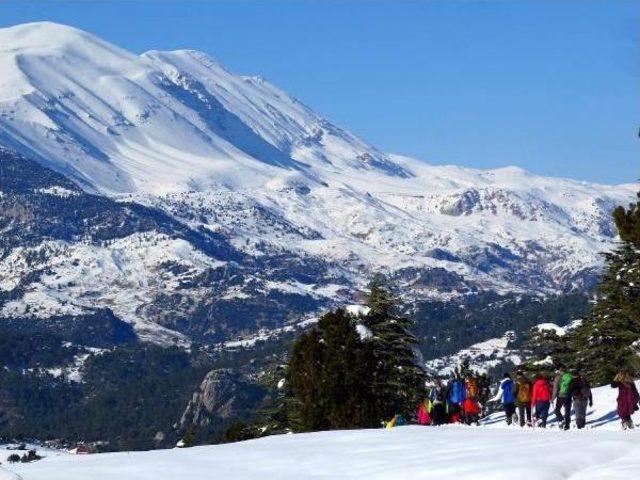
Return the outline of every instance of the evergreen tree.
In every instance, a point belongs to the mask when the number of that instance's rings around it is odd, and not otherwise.
[[[627,209],[619,207],[614,211],[613,216],[621,238],[621,243],[616,250],[605,255],[606,263],[606,271],[598,292],[598,299],[591,313],[576,330],[570,339],[577,353],[577,366],[587,372],[595,384],[609,383],[618,371],[627,370],[635,374],[640,373],[639,341],[640,337],[640,192],[638,202]]]
[[[372,331],[372,338],[369,340],[373,347],[373,355],[375,360],[374,379],[374,393],[376,400],[376,409],[381,418],[391,418],[394,414],[412,412],[419,401],[424,389],[425,373],[418,363],[416,354],[418,341],[411,332],[412,321],[398,313],[398,302],[392,294],[384,276],[376,275],[370,284],[367,304],[369,311],[364,319],[364,324]]]
[[[471,368],[470,363],[470,357],[465,357],[459,365],[454,368],[454,376],[460,378],[465,379],[472,376],[477,377],[477,372]]]
[[[278,410],[280,418],[287,417],[289,426],[295,431],[309,431],[344,428],[374,427],[398,413],[408,414],[414,410],[424,390],[424,373],[417,359],[417,341],[411,332],[412,322],[398,313],[398,303],[391,293],[383,277],[378,276],[371,282],[368,302],[369,312],[359,320],[341,309],[325,314],[314,329],[301,335],[295,343],[286,373],[285,394],[281,399]],[[371,331],[371,336],[362,337],[356,327],[358,320]]]
[[[236,421],[230,425],[230,426],[224,433],[219,443],[230,443],[252,439],[257,437],[259,433],[254,425],[248,425],[240,421]]]
[[[286,403],[290,411],[290,416],[293,429],[297,431],[309,431],[377,426],[378,419],[375,414],[372,392],[374,364],[371,345],[361,339],[355,327],[355,319],[344,310],[341,309],[323,316],[318,323],[317,327],[302,335],[295,344],[287,372],[286,383],[290,397]]]
[[[187,429],[184,435],[181,440],[182,445],[184,448],[193,447],[195,444],[197,437],[197,429],[196,425],[191,424]]]
[[[575,361],[577,356],[576,347],[571,340],[572,336],[562,335],[558,335],[556,331],[549,329],[540,330],[533,328],[525,349],[529,360],[520,368],[532,374],[544,374],[548,375],[552,374],[555,366],[562,365],[571,367],[575,367]]]

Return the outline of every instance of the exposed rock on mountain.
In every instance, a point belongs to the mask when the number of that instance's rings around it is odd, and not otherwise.
[[[210,427],[238,417],[239,413],[254,408],[264,393],[254,384],[250,384],[239,375],[228,369],[218,369],[209,372],[193,395],[177,426],[181,431],[192,425],[199,427]]]

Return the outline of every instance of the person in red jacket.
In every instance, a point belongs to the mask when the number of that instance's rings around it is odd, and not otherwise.
[[[539,426],[545,428],[549,412],[551,397],[551,390],[548,379],[542,375],[538,375],[534,383],[531,401],[532,408],[535,410],[535,415],[536,421],[540,421]]]

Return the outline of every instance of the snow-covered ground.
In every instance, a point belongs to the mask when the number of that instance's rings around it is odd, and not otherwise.
[[[252,480],[314,479],[509,479],[536,480],[637,478],[640,467],[640,430],[619,432],[619,423],[614,412],[616,391],[608,387],[594,389],[594,408],[589,410],[587,429],[581,431],[573,430],[567,432],[556,429],[522,429],[516,426],[506,427],[497,414],[480,427],[451,426],[439,427],[406,426],[388,430],[383,429],[327,432],[277,436],[252,441],[223,445],[133,453],[127,452],[87,456],[53,455],[33,464],[10,466],[10,470],[25,480],[167,480],[171,479],[208,480],[212,478]],[[6,479],[15,479],[7,472]]]
[[[25,480],[163,480],[175,479],[206,480],[217,478],[228,480],[299,479],[496,479],[596,479],[633,478],[640,468],[640,432],[582,431],[525,431],[518,428],[494,430],[481,428],[451,427],[430,428],[409,426],[390,430],[342,431],[280,436],[227,445],[135,453],[120,453],[89,456],[58,456],[35,463],[10,468]]]

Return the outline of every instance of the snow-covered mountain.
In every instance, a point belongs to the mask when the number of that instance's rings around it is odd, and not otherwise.
[[[257,295],[272,302],[262,315],[290,308],[290,297],[297,298],[296,316],[330,303],[350,301],[346,292],[361,288],[372,271],[385,270],[413,298],[443,298],[487,290],[533,293],[553,293],[586,289],[594,283],[601,261],[599,254],[615,245],[616,233],[608,215],[614,206],[632,200],[637,185],[613,186],[539,176],[514,167],[491,170],[429,165],[420,161],[383,152],[332,123],[261,78],[234,75],[204,53],[187,50],[134,55],[80,30],[52,23],[32,23],[0,30],[0,143],[73,181],[72,186],[53,182],[32,191],[29,195],[54,197],[67,208],[88,192],[108,197],[114,209],[161,212],[182,229],[181,241],[160,226],[128,231],[100,245],[86,237],[54,238],[43,234],[27,248],[14,243],[0,253],[1,315],[14,318],[85,314],[88,309],[107,308],[139,330],[152,333],[154,324],[182,332],[215,330],[222,323],[244,322],[258,310],[245,310],[236,302],[250,303]],[[225,243],[225,251],[234,250],[233,258],[203,248],[195,234]],[[206,329],[187,325],[192,318],[207,319]],[[29,274],[36,262],[42,275]]]
[[[2,29],[0,36],[2,80],[0,95],[2,106],[2,142],[21,151],[28,151],[85,186],[106,193],[117,193],[201,190],[222,185],[230,187],[262,186],[275,178],[314,185],[321,184],[325,172],[337,174],[346,170],[374,171],[393,176],[411,176],[381,152],[327,122],[303,105],[260,78],[235,76],[204,53],[192,51],[150,52],[137,56],[109,44],[85,32],[53,23],[36,23]]]

